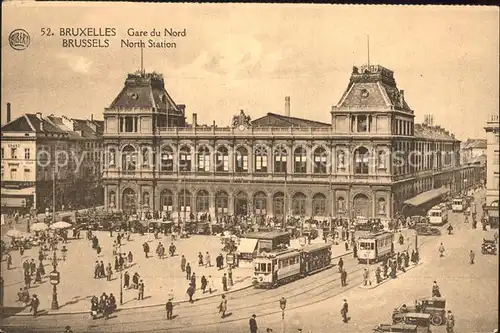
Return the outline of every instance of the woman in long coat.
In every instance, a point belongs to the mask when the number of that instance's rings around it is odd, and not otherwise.
[[[219,305],[219,313],[221,313],[221,318],[224,318],[227,310],[227,301],[224,294],[222,297],[221,301]]]

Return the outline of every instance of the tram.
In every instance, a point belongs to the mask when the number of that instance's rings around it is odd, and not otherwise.
[[[366,235],[359,238],[357,242],[357,256],[359,262],[370,262],[374,263],[380,261],[393,255],[394,251],[393,238],[394,240],[394,234],[390,232],[386,231]]]
[[[442,205],[435,206],[430,209],[428,213],[428,219],[430,224],[437,225],[441,225],[447,222],[448,220],[448,214],[446,206],[444,204],[440,204]]]
[[[256,288],[273,288],[290,282],[317,272],[330,267],[331,263],[331,244],[312,244],[304,246],[302,249],[294,249],[276,250],[259,256],[253,260],[254,272],[253,282]]]

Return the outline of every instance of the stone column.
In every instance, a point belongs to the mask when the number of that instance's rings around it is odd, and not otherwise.
[[[109,206],[108,197],[108,185],[104,185],[104,206],[106,210],[110,207],[107,206]]]
[[[216,192],[213,190],[209,192],[209,212],[212,221],[215,221],[216,216],[215,197]]]
[[[267,196],[267,200],[266,211],[268,217],[272,217],[276,214],[275,213],[273,210],[273,195],[272,193],[268,193]]]

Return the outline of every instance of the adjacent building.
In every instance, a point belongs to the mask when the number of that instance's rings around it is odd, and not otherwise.
[[[188,220],[200,214],[208,214],[213,218],[222,215],[258,215],[281,218],[285,216],[323,218],[342,216],[391,217],[398,213],[425,208],[451,191],[456,193],[473,184],[464,182],[473,169],[460,166],[460,143],[453,134],[429,121],[423,124],[414,124],[415,113],[405,98],[404,91],[398,88],[392,70],[376,65],[353,68],[347,88],[336,105],[321,112],[329,112],[331,122],[292,117],[290,97],[285,97],[285,114],[271,113],[254,120],[242,110],[232,117],[231,126],[199,125],[197,113],[193,113],[191,125],[186,122],[186,106],[176,103],[166,90],[162,74],[140,72],[127,75],[123,89],[104,112],[104,136],[105,159],[103,174],[106,207],[130,213],[170,212],[175,220]]]
[[[487,188],[485,208],[491,226],[496,226],[498,229],[499,217],[499,201],[500,179],[499,147],[500,145],[499,137],[500,131],[499,116],[496,114],[490,116],[485,128],[487,139],[487,175],[486,188]]]
[[[53,115],[45,116],[41,113],[31,114],[24,114],[11,121],[10,102],[7,106],[7,123],[1,127],[1,170],[2,174],[1,187],[1,201],[2,211],[14,211],[27,212],[36,209],[40,212],[52,207],[53,197],[54,173],[56,178],[56,206],[58,210],[63,208],[99,205],[103,203],[103,189],[101,183],[101,161],[103,122],[94,120],[71,119],[65,116],[57,117]]]

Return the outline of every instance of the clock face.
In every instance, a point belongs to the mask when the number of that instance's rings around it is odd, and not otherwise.
[[[362,89],[361,92],[361,97],[366,98],[370,95],[369,94],[368,90],[364,89]]]
[[[238,127],[240,131],[242,131],[246,128],[245,127],[244,125],[239,125],[239,127]]]

